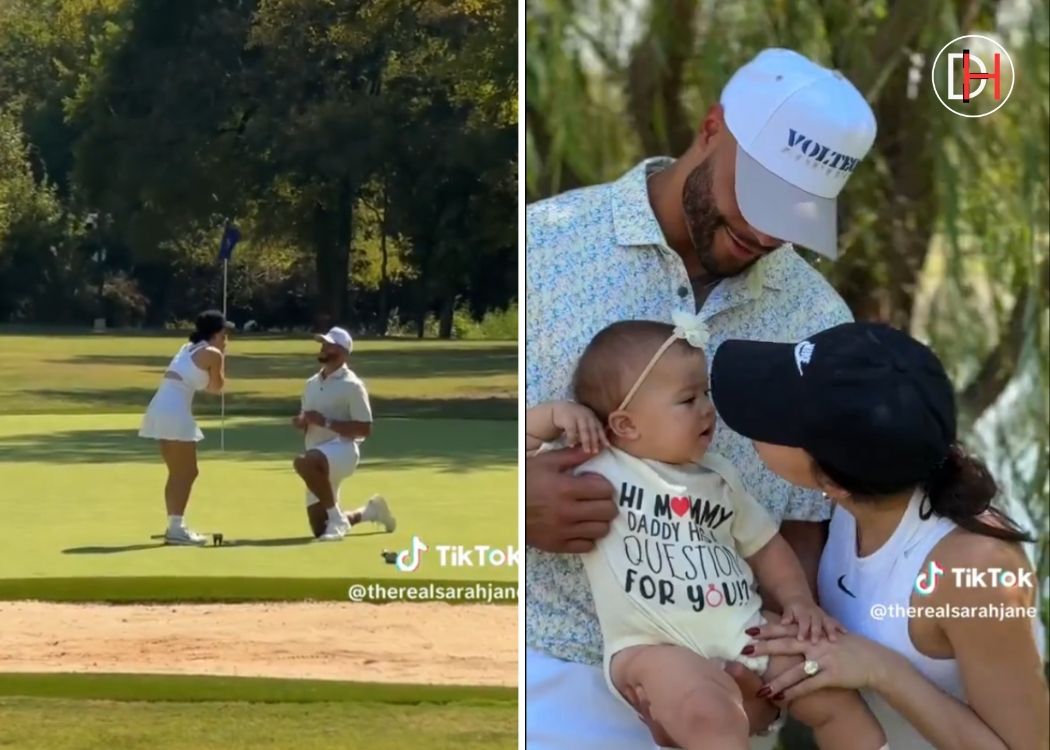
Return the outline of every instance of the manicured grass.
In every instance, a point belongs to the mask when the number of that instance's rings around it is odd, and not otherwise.
[[[363,600],[372,604],[409,601],[410,588],[415,590],[416,601],[430,593],[428,587],[441,587],[445,591],[433,599],[452,604],[517,604],[517,583],[512,581],[481,580],[462,582],[420,579],[411,574],[398,578],[376,579],[289,578],[151,577],[40,578],[0,579],[0,600],[36,600],[52,602],[86,602],[123,604],[140,603],[225,603],[271,601],[347,601],[350,586],[375,586]]]
[[[436,552],[426,552],[419,570],[403,575],[381,558],[383,549],[405,550],[415,534],[429,545],[513,545],[516,538],[515,432],[513,422],[391,419],[378,424],[375,436],[364,444],[362,465],[342,486],[343,506],[350,510],[375,493],[386,496],[399,521],[393,535],[365,524],[340,543],[317,544],[308,533],[303,489],[289,462],[299,449],[298,434],[280,419],[241,419],[227,425],[227,451],[219,453],[214,423],[202,423],[208,439],[201,444],[200,473],[187,515],[190,525],[204,532],[222,531],[226,544],[220,547],[168,548],[155,536],[163,532],[165,520],[162,495],[165,473],[152,443],[135,436],[136,414],[98,415],[0,417],[0,564],[0,580],[50,577],[95,579],[86,584],[104,598],[105,577],[177,577],[330,579],[343,589],[350,578],[381,578],[515,581],[514,567],[439,567]],[[282,598],[282,586],[254,589],[261,598]]]
[[[393,535],[365,524],[340,544],[314,543],[306,525],[303,486],[291,468],[291,459],[302,449],[301,436],[287,421],[297,409],[303,381],[316,365],[310,339],[238,338],[231,345],[225,453],[220,451],[217,399],[198,394],[198,417],[207,439],[198,445],[200,473],[187,514],[188,525],[203,532],[223,532],[225,546],[194,549],[162,546],[164,470],[155,442],[136,437],[140,416],[179,338],[154,335],[51,335],[0,335],[0,598],[151,600],[208,600],[343,598],[350,581],[362,579],[514,581],[514,567],[440,567],[436,545],[487,545],[504,548],[516,542],[516,427],[514,417],[516,350],[513,344],[395,341],[360,341],[355,350],[355,365],[374,395],[375,433],[362,447],[362,464],[342,486],[342,507],[352,510],[374,493],[386,496],[399,522]],[[381,551],[408,548],[416,535],[431,547],[418,571],[403,575],[381,558]]]
[[[239,702],[306,703],[366,702],[407,705],[431,704],[440,705],[504,706],[516,704],[516,688],[472,686],[414,685],[264,678],[132,674],[100,674],[0,673],[0,698],[9,696],[120,701],[172,702]]]
[[[170,360],[186,337],[173,334],[56,334],[43,330],[31,335],[0,334],[0,414],[142,413]],[[368,386],[377,417],[388,416],[505,419],[516,419],[517,347],[513,342],[455,342],[396,340],[356,341],[351,366]],[[316,370],[317,344],[309,338],[239,337],[235,336],[228,348],[226,407],[230,415],[290,415],[296,413],[304,381]],[[219,398],[199,393],[194,407],[197,415],[219,414]]]
[[[306,748],[313,750],[399,750],[410,747],[444,750],[502,750],[517,747],[516,694],[512,689],[379,685],[290,680],[107,675],[0,675],[0,699],[0,747],[27,750],[197,750],[211,748],[240,750]]]

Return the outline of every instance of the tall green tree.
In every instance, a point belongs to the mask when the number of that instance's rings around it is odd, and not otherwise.
[[[77,181],[87,199],[116,217],[126,241],[148,256],[167,240],[209,225],[216,229],[226,215],[250,216],[256,238],[302,245],[313,259],[317,324],[344,319],[348,311],[356,212],[368,186],[379,180],[394,200],[413,198],[393,185],[419,182],[427,172],[448,195],[442,201],[448,217],[482,179],[503,187],[514,170],[514,40],[492,36],[509,32],[514,6],[504,0],[447,0],[424,2],[361,0],[333,3],[322,0],[199,1],[139,0],[127,15],[123,40],[100,67],[97,77],[78,91],[73,120],[84,131],[75,148]],[[421,307],[467,292],[462,253],[482,245],[472,237],[492,234],[491,207],[478,205],[470,222],[443,223],[420,230],[412,217],[431,209],[433,194],[422,204],[389,207],[384,230],[410,236],[420,262]],[[504,189],[488,194],[503,226],[499,248],[513,253],[513,228],[507,221],[514,193]],[[428,139],[434,151],[413,162],[401,157]]]

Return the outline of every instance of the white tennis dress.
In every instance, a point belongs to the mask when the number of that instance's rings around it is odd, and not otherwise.
[[[193,360],[193,355],[207,346],[207,342],[184,344],[173,358],[165,371],[177,373],[183,379],[179,380],[164,378],[149,405],[142,421],[138,436],[150,439],[195,442],[203,440],[203,435],[193,418],[192,405],[195,392],[206,388],[209,382],[209,373],[197,366]]]

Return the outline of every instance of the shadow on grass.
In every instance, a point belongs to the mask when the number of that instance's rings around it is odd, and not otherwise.
[[[363,379],[433,377],[452,376],[468,378],[515,373],[517,366],[517,352],[515,348],[504,344],[472,347],[468,349],[445,348],[428,350],[407,345],[402,349],[366,352],[352,358],[351,367]],[[307,379],[318,369],[313,352],[280,354],[231,354],[227,362],[227,371],[231,379]],[[159,376],[170,362],[171,356],[141,355],[85,354],[59,360],[51,360],[53,364],[131,367],[157,370]]]
[[[220,547],[210,544],[202,546],[217,550],[238,547],[269,548],[301,546],[318,543],[315,537],[309,535],[294,537],[254,539],[225,539]],[[88,546],[69,548],[62,550],[62,554],[76,555],[100,555],[160,549],[166,546],[162,541],[158,543],[105,546]],[[363,537],[388,533],[384,531],[360,531],[352,533],[348,540],[355,537]],[[163,539],[163,535],[152,535],[151,539]],[[213,531],[205,535],[210,537]]]
[[[455,399],[392,398],[372,396],[370,400],[375,418],[395,417],[514,420],[517,414],[516,398],[512,397],[469,398]],[[103,413],[143,413],[155,393],[155,388],[127,387],[121,388],[61,390],[43,389],[27,391],[26,403],[35,409],[38,405],[48,413],[63,413],[63,408],[55,403],[74,404],[77,413],[88,411]],[[226,416],[286,416],[290,419],[300,408],[299,395],[277,397],[232,392],[226,395]],[[197,417],[218,417],[221,413],[220,398],[202,394],[194,400],[194,412]],[[14,408],[7,413],[26,413]]]
[[[236,547],[263,547],[261,548],[300,546],[317,543],[313,536],[303,536],[301,537],[273,538],[269,539],[244,539],[228,540],[224,542],[221,548]]]
[[[278,547],[301,546],[315,542],[314,537],[310,536],[281,538],[230,540],[224,541],[223,545],[216,547],[210,544],[201,546],[217,549],[242,546],[247,547]],[[75,555],[102,555],[160,549],[166,547],[164,543],[160,543],[105,546],[88,546],[69,548],[62,550],[62,554]]]
[[[363,468],[410,468],[426,466],[449,472],[476,470],[515,463],[516,430],[506,422],[424,419],[378,422],[374,435],[362,445]],[[0,437],[0,463],[43,462],[53,465],[72,464],[143,462],[161,462],[158,446],[155,441],[139,438],[134,430],[101,429]],[[200,459],[220,457],[247,462],[285,460],[291,473],[291,460],[303,450],[301,434],[283,419],[231,423],[226,426],[226,451],[219,453],[219,430],[205,427],[206,439],[198,448]]]
[[[112,546],[90,546],[71,548],[62,550],[62,554],[73,554],[96,555],[141,551],[153,549],[160,549],[166,546],[163,542],[151,544],[136,544]]]

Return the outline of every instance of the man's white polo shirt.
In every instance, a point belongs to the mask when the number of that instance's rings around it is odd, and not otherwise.
[[[325,378],[320,371],[307,381],[301,403],[303,411],[317,411],[331,421],[347,421],[372,422],[373,418],[367,391],[364,384],[348,366],[345,365]],[[309,425],[305,437],[305,444],[308,449],[339,436],[333,431],[323,426]],[[365,438],[356,438],[357,443]]]

